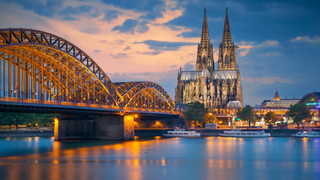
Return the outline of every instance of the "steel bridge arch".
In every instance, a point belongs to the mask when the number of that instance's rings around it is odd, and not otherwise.
[[[162,88],[159,84],[149,81],[143,81],[141,82],[129,82],[121,84],[117,87],[118,90],[121,94],[123,98],[125,103],[125,107],[128,107],[131,102],[134,98],[140,94],[144,94],[145,95],[152,99],[153,103],[156,99],[160,101],[161,104],[165,103],[170,110],[174,110],[175,106],[174,102],[164,88]],[[155,95],[155,99],[152,98],[154,98]]]
[[[82,103],[82,89],[88,94],[87,98],[91,98],[89,102],[94,102],[99,100],[90,96],[100,95],[100,99],[108,99],[108,104],[120,107],[128,107],[133,100],[142,101],[137,98],[143,97],[155,104],[154,109],[159,105],[164,105],[173,111],[175,106],[174,102],[166,91],[159,85],[153,82],[147,81],[139,82],[113,83],[106,74],[93,59],[77,46],[65,39],[50,33],[39,30],[19,28],[10,28],[8,29],[0,29],[0,62],[3,61],[3,72],[0,71],[0,82],[4,83],[3,93],[6,98],[5,89],[8,89],[8,97],[21,97],[16,95],[12,95],[16,81],[21,80],[22,96],[28,98],[35,99],[37,94],[32,88],[36,83],[44,85],[35,88],[37,92],[42,92],[44,87],[54,96],[51,90],[52,88],[54,92],[61,91],[55,94],[54,101],[65,98],[69,99],[71,92],[67,87],[71,85],[77,87],[73,90],[74,98],[80,98]],[[62,84],[57,76],[62,77],[63,72],[67,78],[62,79],[67,82]],[[34,95],[29,96],[23,96],[23,92],[30,93],[31,88]],[[6,78],[11,78],[9,87],[5,88],[6,81],[9,82]],[[28,78],[35,83],[33,84],[27,81]],[[23,78],[26,78],[27,84],[24,84]],[[75,93],[81,90],[81,95]],[[32,87],[28,89],[28,82]],[[18,73],[17,78],[13,73]],[[96,94],[91,92],[98,90]],[[22,73],[21,79],[19,73]],[[81,83],[83,79],[85,84]],[[18,89],[20,90],[20,83]]]
[[[0,60],[3,60],[2,64],[3,70],[1,69],[0,77],[3,75],[0,79],[1,85],[5,90],[8,90],[8,97],[18,97],[22,96],[24,98],[39,99],[44,100],[47,96],[46,100],[52,99],[60,101],[68,101],[78,102],[89,101],[94,102],[99,100],[104,103],[110,98],[105,96],[107,95],[104,87],[97,80],[95,76],[76,61],[68,55],[55,49],[33,45],[16,46],[14,45],[9,47],[0,48]],[[7,81],[9,87],[6,89],[4,81]],[[12,85],[16,84],[14,90],[14,94],[12,91]],[[27,94],[31,93],[31,97]]]
[[[31,29],[17,28],[10,28],[8,29],[0,29],[0,48],[19,45],[39,45],[52,48],[62,52],[68,55],[80,63],[88,70],[92,73],[105,89],[107,93],[116,104],[117,105],[118,100],[123,98],[117,91],[115,87],[112,82],[106,74],[93,59],[77,46],[65,39],[53,34],[46,32],[38,30]]]

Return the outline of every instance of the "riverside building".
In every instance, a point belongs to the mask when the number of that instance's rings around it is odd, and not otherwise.
[[[280,97],[277,91],[276,92],[274,98],[271,100],[264,100],[261,104],[262,107],[290,107],[288,106],[294,105],[298,103],[300,99],[296,98],[288,99],[280,99]]]

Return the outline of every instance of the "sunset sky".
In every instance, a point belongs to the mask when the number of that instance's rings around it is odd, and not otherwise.
[[[320,91],[319,79],[320,75],[320,26],[320,1],[274,0],[246,0],[242,1],[202,0],[179,1],[159,0],[59,0],[0,0],[0,28],[19,27],[36,29],[49,32],[65,38],[82,49],[94,59],[103,69],[113,82],[128,81],[153,81],[159,84],[167,90],[173,99],[176,85],[178,71],[180,67],[184,70],[195,70],[195,65],[197,46],[200,41],[201,31],[203,20],[203,9],[207,8],[207,15],[210,39],[214,49],[214,59],[217,63],[218,46],[222,39],[225,11],[225,7],[229,8],[229,20],[231,29],[232,41],[239,46],[238,57],[242,82],[244,104],[260,104],[264,99],[272,99],[277,89],[281,98],[300,98],[310,92]]]

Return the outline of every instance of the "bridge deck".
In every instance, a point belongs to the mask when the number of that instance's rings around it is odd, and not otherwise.
[[[18,111],[29,112],[29,111],[36,112],[41,112],[43,111],[55,113],[66,113],[68,112],[73,113],[78,112],[85,113],[100,114],[98,113],[107,114],[144,114],[165,115],[172,115],[174,116],[179,115],[180,112],[163,110],[159,109],[132,108],[126,107],[121,108],[117,106],[106,105],[98,104],[76,103],[70,102],[48,101],[44,101],[33,99],[8,98],[0,98],[0,111],[8,112],[9,111],[14,112]]]

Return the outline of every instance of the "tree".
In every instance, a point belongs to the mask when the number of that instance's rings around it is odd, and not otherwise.
[[[251,126],[251,122],[255,121],[254,120],[254,116],[253,109],[250,105],[245,105],[247,106],[243,108],[238,110],[237,112],[237,116],[241,119],[243,120],[247,120],[249,123],[249,127]]]
[[[53,118],[56,117],[57,117],[57,115],[47,114],[34,114],[35,116],[33,119],[32,117],[33,121],[31,122],[33,126],[47,127],[52,125]]]
[[[254,123],[258,121],[260,122],[262,118],[262,117],[256,114],[254,114],[254,120],[253,121]]]
[[[11,131],[11,125],[15,124],[14,123],[14,118],[10,115],[7,113],[2,113],[1,111],[0,116],[0,124],[2,125],[9,126],[9,127]]]
[[[193,121],[197,122],[197,121],[201,124],[203,124],[206,120],[206,114],[208,113],[208,109],[206,108],[205,108],[204,104],[203,104],[199,102],[192,102],[187,104],[187,111],[184,112],[184,117],[185,117],[187,121],[191,122]]]
[[[288,117],[289,117],[293,118],[294,122],[298,125],[298,129],[299,129],[299,125],[302,120],[305,119],[310,118],[311,116],[310,112],[306,105],[304,104],[295,104],[294,106],[290,106],[288,111],[287,112]]]
[[[270,123],[275,123],[276,122],[278,118],[276,114],[272,111],[271,111],[267,113],[264,118],[265,120],[266,121]]]
[[[39,126],[43,127],[43,126],[47,127],[52,125],[52,121],[54,117],[59,117],[60,115],[49,114],[45,114],[25,113],[17,113],[8,112],[4,113],[0,113],[0,125],[8,125],[10,128],[11,131],[11,125],[16,125],[16,129],[18,129],[18,125],[22,125],[24,124],[28,126],[30,125],[33,126]]]
[[[1,125],[5,125],[9,126],[10,130],[12,125],[16,125],[16,129],[18,130],[18,125],[24,124],[23,123],[25,120],[25,116],[23,114],[17,113],[13,113],[9,112],[11,113],[5,112],[7,113],[0,113],[0,123]]]
[[[215,114],[209,113],[207,113],[206,118],[206,122],[209,123],[218,123],[218,120]]]

